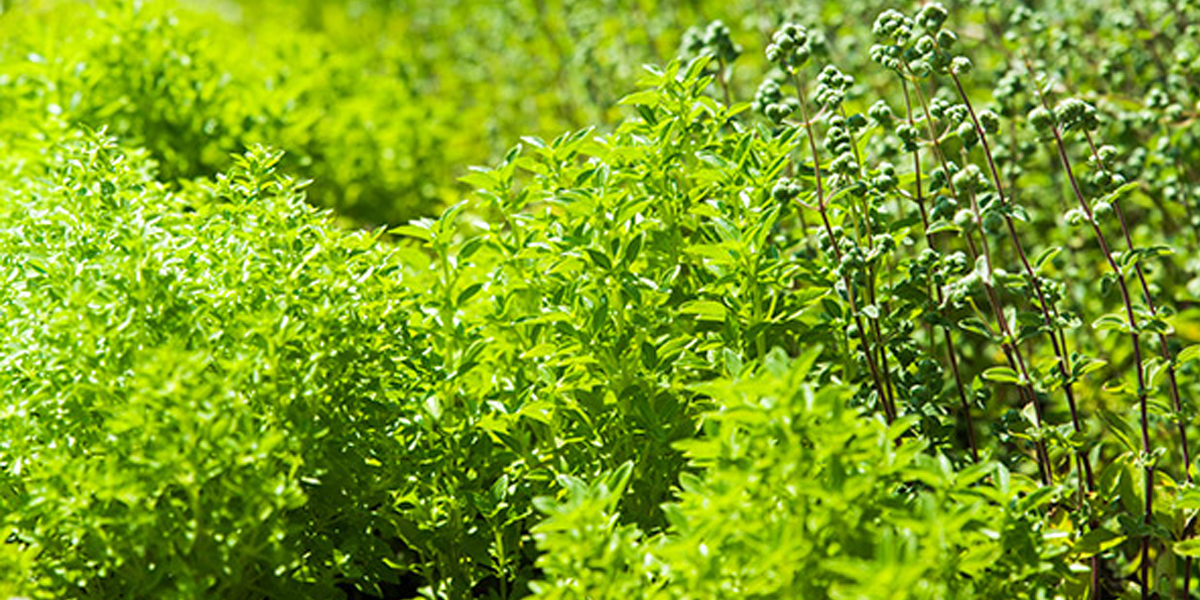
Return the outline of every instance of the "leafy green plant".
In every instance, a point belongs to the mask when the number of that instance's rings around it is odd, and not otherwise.
[[[1087,0],[1009,6],[988,3],[885,8],[854,1],[795,8],[740,1],[618,11],[611,2],[514,2],[510,11],[450,1],[403,11],[387,2],[274,6],[245,0],[208,14],[159,3],[104,2],[87,10],[24,3],[1,18],[25,26],[0,49],[0,276],[0,312],[9,340],[0,356],[0,593],[42,597],[476,597],[1187,598],[1196,555],[1192,399],[1199,385],[1197,188],[1195,7],[1138,2],[1118,9]],[[357,223],[393,223],[372,231],[343,230],[308,197]],[[662,57],[624,98],[641,56]],[[490,157],[493,167],[464,170],[463,162]],[[264,14],[290,25],[282,31],[260,25]]]
[[[704,436],[681,444],[700,474],[684,474],[679,499],[665,506],[672,527],[653,537],[620,522],[614,507],[621,498],[620,471],[591,486],[567,480],[565,503],[547,506],[548,518],[535,528],[548,581],[535,584],[538,598],[683,598],[703,596],[841,598],[1031,597],[1047,583],[1046,575],[1062,567],[1064,543],[1039,525],[1040,513],[1054,505],[1056,492],[1000,466],[984,463],[956,470],[948,460],[931,457],[921,443],[897,443],[917,419],[909,416],[889,424],[847,408],[849,389],[812,382],[812,368],[821,351],[814,349],[791,361],[780,351],[767,356],[758,372],[700,384],[697,389],[713,399],[714,409],[704,417]],[[1073,580],[1064,591],[1079,593],[1083,585]]]
[[[101,136],[67,141],[46,158],[44,178],[29,180],[4,208],[3,267],[7,280],[4,321],[11,337],[4,363],[1,515],[29,583],[43,596],[164,595],[251,597],[328,593],[343,576],[368,587],[396,577],[380,560],[396,552],[377,533],[390,527],[373,508],[386,501],[400,474],[381,467],[401,461],[402,445],[389,431],[399,407],[386,399],[403,388],[401,368],[384,368],[396,336],[404,332],[404,298],[376,270],[400,268],[394,253],[373,247],[374,235],[336,232],[304,200],[295,183],[272,172],[279,155],[259,151],[238,159],[234,171],[191,197],[170,193],[152,179],[144,154],[125,152]]]

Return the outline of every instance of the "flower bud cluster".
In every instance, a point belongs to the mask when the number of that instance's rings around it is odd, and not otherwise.
[[[1065,130],[1077,129],[1094,130],[1099,127],[1099,120],[1096,108],[1085,101],[1075,98],[1065,98],[1055,107],[1054,114],[1057,121]]]
[[[794,114],[799,107],[798,100],[790,96],[785,96],[778,82],[768,79],[761,84],[756,92],[752,105],[753,109],[767,117],[771,121],[777,124]]]
[[[817,77],[817,85],[814,98],[817,104],[832,110],[840,107],[844,101],[846,92],[854,81],[853,77],[843,73],[834,66],[828,64]]]
[[[732,40],[731,31],[721,20],[712,21],[705,29],[693,28],[689,29],[683,34],[682,46],[685,53],[692,56],[698,56],[704,54],[712,55],[725,64],[729,64],[735,61],[742,53],[742,48]]]
[[[795,69],[804,65],[812,55],[811,38],[806,28],[798,24],[789,22],[784,24],[780,28],[772,37],[772,42],[765,48],[765,55],[768,61],[785,68]]]

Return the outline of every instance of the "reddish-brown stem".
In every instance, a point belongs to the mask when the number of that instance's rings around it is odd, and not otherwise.
[[[1032,403],[1035,408],[1036,425],[1040,430],[1044,424],[1041,405],[1032,386],[1032,380],[1029,376],[1019,346],[1014,343],[1016,339],[1009,326],[1007,318],[1002,309],[999,297],[991,281],[991,261],[978,209],[972,196],[970,200],[973,206],[973,219],[981,238],[980,243],[985,261],[986,275],[983,282],[989,305],[999,327],[1002,338],[1000,344],[1010,367],[1020,375],[1022,383],[1016,387],[1024,403]],[[923,93],[918,85],[913,87],[924,113],[926,127],[932,142],[934,153],[946,175],[946,184],[952,196],[960,202],[962,198],[953,182],[949,166],[933,126],[933,119]],[[1053,481],[1053,472],[1044,441],[1040,437],[1035,442],[1035,452],[1042,482],[1048,485]],[[977,254],[969,232],[965,236],[972,254]]]
[[[947,354],[959,396],[962,414],[967,433],[969,447],[973,461],[978,463],[979,455],[970,408],[970,404],[958,365],[957,352],[949,326],[942,325],[942,329],[947,348]],[[920,154],[918,147],[913,149],[913,162],[916,179],[915,184],[916,190],[915,199],[920,211],[927,246],[931,249],[936,249],[937,245],[931,231],[923,196]],[[907,81],[901,76],[901,81],[905,96],[907,120],[910,126],[916,126],[912,114],[911,98],[908,89]],[[936,292],[936,299],[939,307],[946,305],[942,287],[934,282],[933,286]]]
[[[798,75],[793,70],[790,75],[798,94],[802,117],[806,131],[813,159],[816,189],[818,200],[817,208],[836,260],[841,265],[841,251],[830,221],[824,191],[819,157],[814,130],[810,121],[806,105],[806,97],[803,84]],[[858,331],[864,355],[887,420],[890,424],[897,417],[896,408],[884,385],[868,341],[868,331],[864,324],[856,302],[853,285],[849,276],[843,272],[841,277],[846,289],[847,297]]]
[[[1126,280],[1112,254],[1107,240],[1099,226],[1074,174],[1058,124],[1053,122],[1050,128],[1060,160],[1067,175],[1070,186],[1093,231],[1100,248],[1116,278],[1127,318],[1134,357],[1137,382],[1137,397],[1139,407],[1144,466],[1144,477],[1145,511],[1142,520],[1147,527],[1151,524],[1153,515],[1153,483],[1154,471],[1153,456],[1149,432],[1148,401],[1148,391],[1138,333],[1139,327]],[[1149,545],[1150,541],[1148,533],[1141,536],[1141,597],[1145,600],[1149,598],[1151,590]],[[1030,74],[1034,79],[1036,94],[1044,110],[1051,110],[1027,57],[1026,65]]]
[[[1169,347],[1168,339],[1166,333],[1159,333],[1160,354],[1166,363],[1170,395],[1172,399],[1179,432],[1186,481],[1191,484],[1193,480],[1190,468],[1190,452],[1187,438],[1186,425],[1183,420],[1183,408],[1176,373],[1173,355]],[[1147,282],[1144,271],[1139,261],[1133,265],[1143,293],[1143,298],[1152,318],[1158,316],[1158,310]],[[1117,216],[1129,252],[1137,251],[1133,241],[1119,201],[1114,201],[1112,205]],[[1103,171],[1108,171],[1097,150],[1090,132],[1085,130],[1085,136],[1097,166]]]
[[[1176,372],[1176,367],[1166,334],[1159,332],[1159,341],[1160,353],[1166,364],[1170,392],[1175,413],[1175,418],[1179,433],[1185,478],[1188,483],[1193,483],[1193,477],[1191,471],[1190,452]],[[1140,262],[1135,262],[1135,271],[1142,289],[1144,301],[1152,317],[1157,317],[1158,312]],[[1118,218],[1128,251],[1136,251],[1128,225],[1119,201],[1114,201],[1112,205]],[[1090,131],[1083,130],[1091,153],[1098,167],[1103,171],[1109,171],[1098,152]],[[1192,557],[1184,558],[1184,570],[1183,585],[1180,597],[1187,598],[1189,593]],[[1187,535],[1186,529],[1184,534],[1185,540]]]
[[[1017,234],[1014,221],[1008,211],[1004,211],[1004,220],[1009,236],[1032,287],[1044,322],[1048,330],[1062,379],[1062,383],[1071,416],[1074,431],[1082,434],[1082,425],[1073,390],[1065,336],[1061,341],[1057,334],[1062,329],[1053,317],[1050,305],[1045,298],[1040,279],[1029,261],[1023,246]],[[987,132],[983,129],[972,104],[957,74],[951,71],[950,75],[960,98],[967,110],[979,140],[988,165],[990,174],[1002,207],[1008,207],[1009,200],[992,152]],[[1089,492],[1094,489],[1094,476],[1085,450],[1081,449],[1077,452]]]

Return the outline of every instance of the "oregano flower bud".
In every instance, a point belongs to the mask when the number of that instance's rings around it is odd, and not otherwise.
[[[952,180],[956,189],[962,192],[971,193],[983,188],[986,182],[979,167],[973,164],[969,164],[953,176]]]
[[[1107,188],[1111,183],[1112,179],[1111,175],[1108,171],[1100,170],[1092,172],[1091,179],[1093,184],[1100,188]]]
[[[973,125],[969,122],[963,122],[957,128],[956,133],[965,146],[972,147],[978,140],[978,135]]]
[[[938,2],[932,2],[923,6],[916,19],[917,23],[928,30],[935,30],[941,27],[948,17],[948,13],[944,6]]]
[[[869,117],[877,123],[881,125],[888,125],[892,122],[893,114],[889,105],[883,100],[879,100],[872,105],[868,112]]]
[[[1055,109],[1054,113],[1057,120],[1065,129],[1080,128],[1091,130],[1096,128],[1099,124],[1096,109],[1088,103],[1076,98],[1068,98],[1061,101]]]
[[[1039,106],[1030,111],[1028,116],[1030,122],[1034,129],[1040,132],[1047,132],[1055,125],[1054,117],[1049,111],[1044,108]]]
[[[1080,208],[1073,208],[1065,213],[1065,219],[1068,224],[1072,226],[1077,226],[1086,221],[1087,219],[1086,213]]]
[[[999,132],[1000,126],[1000,120],[997,114],[990,110],[982,110],[978,116],[981,126],[986,133],[991,134],[995,134]]]
[[[930,36],[926,35],[918,39],[915,47],[916,51],[923,55],[930,55],[936,48],[936,42]]]
[[[1114,162],[1118,156],[1118,151],[1113,145],[1103,145],[1098,149],[1097,153],[1101,161],[1106,164]]]
[[[949,218],[953,215],[956,205],[955,201],[950,196],[940,195],[935,202],[930,215],[932,219],[937,220]]]
[[[999,233],[1004,222],[1002,215],[997,211],[988,211],[983,216],[982,226],[985,232],[991,234]]]

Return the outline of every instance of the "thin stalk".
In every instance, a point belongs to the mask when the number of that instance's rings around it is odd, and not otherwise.
[[[1042,290],[1040,280],[1030,263],[1016,232],[1013,220],[1007,211],[1003,211],[1006,225],[1010,238],[1016,248],[1026,274],[1034,288],[1044,322],[1047,325],[1062,379],[1062,384],[1070,412],[1073,429],[1077,434],[1082,434],[1083,430],[1073,390],[1069,354],[1066,337],[1057,319],[1057,310],[1051,311]],[[983,128],[957,74],[951,71],[950,75],[960,98],[966,107],[988,163],[990,173],[1002,206],[1007,206],[1009,202],[990,145],[987,133]],[[1081,506],[1086,496],[1084,490],[1090,493],[1095,491],[1095,478],[1086,449],[1080,448],[1075,454],[1080,471],[1084,476],[1080,491]],[[1100,574],[1099,555],[1093,555],[1090,560],[1091,598],[1100,598]],[[1010,182],[1009,190],[1015,186]]]
[[[726,107],[732,106],[730,87],[730,84],[726,76],[727,65],[723,59],[719,58],[717,59],[718,69],[716,73],[716,80],[722,91],[724,103]]]
[[[1000,330],[1001,338],[1000,346],[1010,367],[1019,374],[1023,383],[1017,386],[1018,392],[1024,402],[1034,404],[1036,425],[1040,430],[1044,423],[1041,404],[1033,387],[1019,346],[1014,343],[1015,339],[1006,316],[1003,311],[1000,299],[991,281],[992,266],[990,253],[982,227],[979,211],[971,195],[973,219],[981,238],[980,242],[985,262],[986,275],[983,284],[994,317]],[[948,162],[941,148],[938,135],[934,129],[933,120],[926,99],[919,86],[914,84],[913,88],[924,113],[926,126],[931,140],[935,155],[946,174],[946,184],[951,194],[956,200],[961,201],[962,197],[953,183]],[[1035,452],[1043,484],[1048,485],[1053,481],[1053,472],[1044,440],[1038,438],[1035,442]],[[974,259],[979,256],[969,232],[964,236]]]
[[[868,318],[879,355],[878,359],[887,391],[894,403],[895,394],[885,344],[878,319]],[[862,199],[861,213],[861,220],[867,236],[859,239],[860,245],[865,241],[870,251],[874,243],[873,227],[871,223],[870,206],[865,194]],[[878,304],[876,282],[877,273],[874,264],[867,264],[866,269],[866,286],[867,300],[869,304]],[[859,152],[857,137],[850,131],[851,146],[860,178],[865,178],[865,165]],[[882,314],[890,314],[890,309],[887,303],[882,303]],[[841,109],[841,116],[845,118],[845,110]],[[854,203],[850,202],[852,211],[855,207]]]
[[[1160,354],[1167,364],[1169,387],[1179,431],[1186,481],[1192,483],[1193,479],[1190,469],[1191,464],[1190,453],[1185,424],[1182,419],[1183,408],[1176,373],[1173,354],[1170,349],[1167,334],[1159,333]],[[1134,268],[1142,290],[1144,302],[1152,317],[1158,317],[1158,309],[1152,295],[1143,269],[1140,262],[1135,262]],[[1125,216],[1119,202],[1114,201],[1112,205],[1121,227],[1123,237],[1129,251],[1136,251]],[[1098,153],[1090,131],[1084,130],[1085,135],[1091,152],[1099,167],[1104,171],[1109,171]]]
[[[1140,414],[1140,423],[1143,451],[1145,463],[1144,474],[1145,511],[1143,517],[1144,524],[1148,526],[1152,523],[1153,511],[1153,485],[1154,465],[1151,460],[1152,450],[1149,432],[1148,401],[1148,392],[1138,332],[1139,328],[1127,283],[1111,252],[1109,244],[1082,192],[1072,168],[1060,130],[1056,122],[1052,122],[1051,129],[1059,158],[1067,174],[1070,186],[1094,233],[1101,250],[1117,280],[1129,327],[1129,332],[1133,349],[1138,388],[1137,395]],[[1141,558],[1140,562],[1141,580],[1141,599],[1149,599],[1152,582],[1150,578],[1149,535],[1144,533],[1141,539]],[[1026,57],[1026,65],[1035,85],[1034,90],[1044,109],[1050,110],[1039,81],[1034,75],[1032,65]]]
[[[942,329],[946,343],[948,358],[955,381],[960,400],[961,412],[967,432],[968,442],[973,462],[979,462],[979,454],[969,402],[957,359],[957,352],[950,329],[943,324]],[[925,239],[928,247],[935,250],[937,246],[934,236],[930,231],[930,225],[924,201],[922,186],[922,173],[919,148],[914,148],[913,153],[916,193],[915,197],[922,220]],[[907,80],[900,76],[905,98],[907,120],[910,126],[915,127],[915,122],[913,118],[911,98],[908,89]],[[944,293],[941,286],[933,282],[938,306],[942,308],[945,304]]]
[[[818,199],[817,209],[820,215],[824,229],[829,237],[835,258],[840,265],[842,255],[829,218],[824,190],[819,157],[814,130],[808,114],[805,91],[802,81],[794,71],[789,71],[790,76],[797,92],[804,124],[813,158],[816,188]],[[843,272],[841,277],[847,291],[847,296],[858,331],[863,352],[888,423],[892,423],[897,416],[893,399],[887,394],[867,338],[868,331],[864,324],[856,302],[853,285],[849,276]]]
[[[1193,484],[1189,446],[1183,414],[1183,408],[1178,385],[1173,354],[1169,347],[1167,335],[1161,332],[1158,334],[1160,354],[1166,363],[1170,392],[1175,413],[1175,420],[1178,427],[1186,481]],[[1140,262],[1135,262],[1135,270],[1143,292],[1144,301],[1153,318],[1159,315]],[[1112,205],[1118,218],[1128,250],[1132,252],[1136,249],[1119,201],[1114,201]],[[1090,131],[1084,129],[1084,133],[1090,150],[1099,168],[1107,173],[1108,169],[1098,152]],[[1181,598],[1187,598],[1189,593],[1192,557],[1188,556],[1184,560],[1184,577]],[[1184,540],[1188,536],[1184,532]]]
[[[1014,221],[1008,211],[1003,211],[1007,231],[1025,272],[1034,290],[1038,306],[1050,336],[1062,379],[1062,384],[1070,412],[1074,431],[1082,435],[1083,431],[1071,378],[1069,362],[1065,336],[1060,340],[1056,332],[1061,332],[1061,327],[1053,316],[1043,291],[1040,278],[1034,270],[1017,233]],[[1010,203],[990,146],[988,135],[981,125],[971,102],[957,74],[951,71],[950,76],[961,100],[967,109],[988,164],[990,174],[1002,207],[1008,207]],[[1085,450],[1081,449],[1076,452],[1083,467],[1088,491],[1094,490],[1094,476]]]

